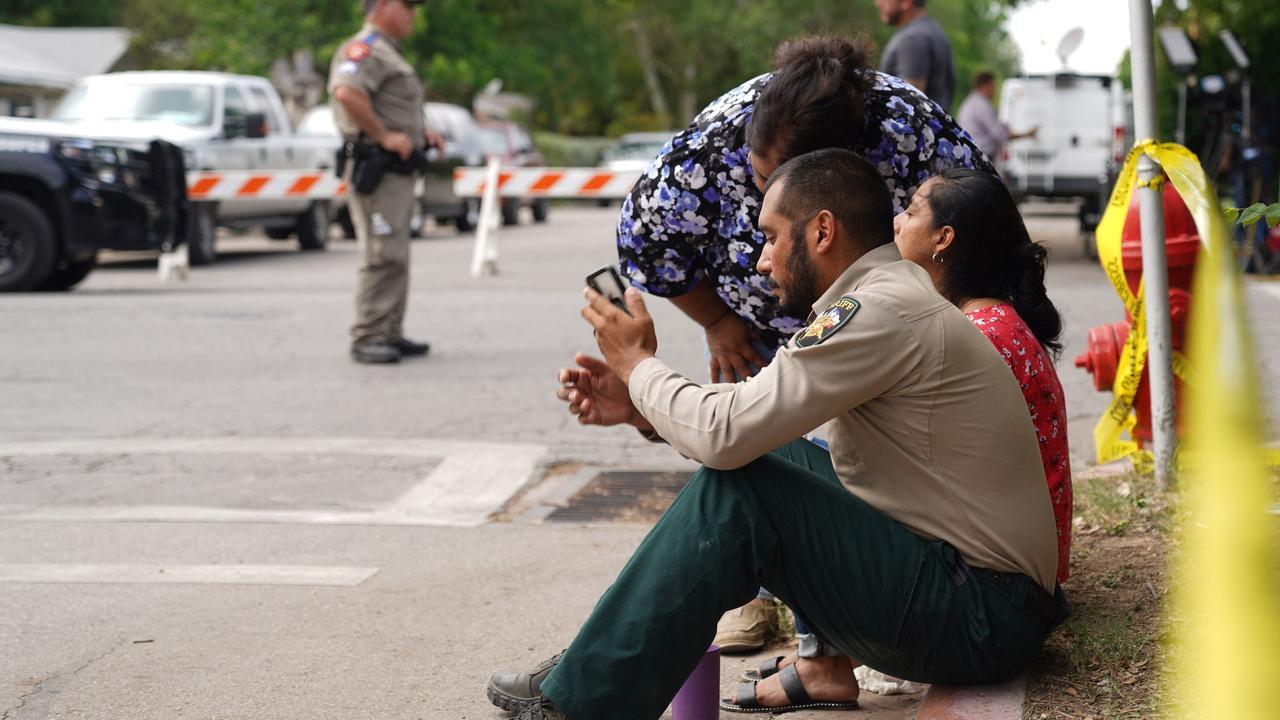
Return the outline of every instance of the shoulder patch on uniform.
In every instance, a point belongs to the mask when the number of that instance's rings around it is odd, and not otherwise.
[[[345,55],[348,60],[354,62],[359,62],[368,57],[371,53],[371,46],[366,42],[362,40],[353,42],[347,46]]]
[[[831,336],[852,318],[857,313],[861,306],[857,300],[849,296],[843,296],[835,301],[814,320],[799,336],[796,341],[796,346],[800,348],[809,347],[819,344]]]
[[[340,65],[339,72],[348,75],[355,75],[358,73],[359,67],[355,61],[346,61]]]

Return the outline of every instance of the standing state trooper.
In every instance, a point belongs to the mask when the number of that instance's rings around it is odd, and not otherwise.
[[[704,464],[644,540],[565,652],[529,673],[497,673],[488,684],[489,699],[523,720],[656,720],[708,648],[721,613],[752,598],[762,584],[797,611],[814,630],[856,661],[899,678],[941,684],[986,684],[1022,674],[1067,608],[1055,581],[1057,549],[1051,505],[1034,429],[1019,385],[991,344],[955,306],[939,295],[922,267],[902,259],[894,242],[892,198],[876,168],[848,150],[830,149],[799,156],[780,166],[768,181],[758,223],[766,241],[758,265],[789,312],[812,310],[808,327],[796,333],[765,368],[746,382],[698,385],[657,359],[654,327],[638,291],[627,289],[625,313],[591,290],[582,314],[594,328],[604,360],[578,355],[579,368],[562,370],[558,395],[584,425],[630,424]],[[832,697],[794,664],[780,670],[780,686],[746,684],[720,707],[733,711],[857,706],[855,697]],[[798,438],[830,420],[830,452]],[[544,612],[555,610],[555,587],[534,587]]]
[[[425,0],[362,0],[366,23],[358,34],[342,44],[332,61],[329,85],[335,122],[346,142],[344,176],[351,190],[348,202],[360,249],[355,323],[352,328],[351,358],[360,363],[395,363],[405,356],[425,356],[430,346],[403,337],[403,322],[409,282],[409,239],[416,172],[424,165],[424,146],[440,142],[425,130],[423,112],[423,88],[413,69],[400,52],[400,43],[412,32],[416,7]]]

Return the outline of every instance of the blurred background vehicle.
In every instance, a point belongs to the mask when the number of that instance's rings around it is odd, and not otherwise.
[[[1013,128],[1038,128],[1036,136],[1010,141],[1001,162],[1002,170],[1016,195],[1078,200],[1081,229],[1086,235],[1096,228],[1107,201],[1112,180],[1122,164],[1129,145],[1132,122],[1123,87],[1117,79],[1101,75],[1056,74],[1008,78],[1002,83],[999,113],[1001,121]]]
[[[497,157],[504,167],[528,168],[545,166],[544,156],[537,149],[529,133],[513,121],[487,119],[478,121],[482,146],[487,158]],[[545,198],[510,198],[502,198],[501,213],[503,225],[518,225],[520,207],[527,205],[530,209],[535,222],[542,223],[548,219],[550,201]]]
[[[313,107],[304,113],[297,125],[296,131],[299,141],[310,144],[317,156],[320,168],[332,170],[337,162],[337,155],[343,144],[342,138],[336,127],[329,104]],[[331,221],[338,225],[344,238],[355,239],[355,234],[345,196],[331,199]],[[327,163],[324,159],[325,152],[329,153]]]
[[[616,143],[603,151],[600,167],[608,170],[621,172],[642,171],[654,160],[665,145],[674,137],[675,133],[670,131],[636,132],[622,135]],[[607,206],[614,202],[609,200],[599,200],[598,205]]]
[[[428,152],[429,162],[422,189],[419,193],[421,211],[441,224],[454,224],[460,232],[469,232],[475,229],[479,220],[479,198],[460,198],[453,192],[453,170],[461,166],[479,166],[484,164],[485,158],[480,129],[470,111],[459,105],[427,101],[424,105],[426,127],[442,137],[445,147],[444,153]]]
[[[184,166],[182,149],[162,141],[108,142],[70,135],[67,124],[27,119],[0,118],[0,291],[67,290],[79,283],[96,267],[98,250],[169,250],[183,240],[188,205],[183,184]]]
[[[622,135],[615,145],[605,150],[600,165],[604,168],[617,171],[631,171],[644,170],[652,160],[654,160],[664,145],[674,137],[675,133],[667,131],[661,132],[639,132]]]
[[[298,140],[278,93],[264,77],[210,72],[147,71],[114,73],[83,78],[68,92],[53,114],[53,119],[66,125],[68,134],[97,139],[138,140],[164,139],[183,148],[188,170],[307,170],[333,166],[333,151],[321,152],[313,145]],[[331,203],[327,200],[288,199],[274,200],[245,199],[192,204],[187,235],[191,264],[206,264],[216,260],[216,227],[223,226],[240,229],[261,224],[272,238],[284,238],[296,233],[302,250],[323,250],[327,243]]]

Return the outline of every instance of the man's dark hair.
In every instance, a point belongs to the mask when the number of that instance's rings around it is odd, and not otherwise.
[[[980,88],[989,83],[995,83],[996,77],[994,73],[987,71],[983,71],[978,73],[974,76],[972,85],[975,89]]]
[[[775,51],[773,76],[755,101],[746,131],[747,145],[753,152],[781,163],[802,154],[824,148],[853,148],[863,131],[865,98],[874,81],[874,71],[867,65],[872,45],[863,37],[814,36],[785,41]]]
[[[377,0],[363,0],[362,4],[363,8],[363,13],[366,17],[373,11],[377,4]]]
[[[893,241],[894,209],[892,199],[884,180],[874,166],[851,150],[828,148],[798,156],[781,165],[766,184],[766,192],[778,182],[785,182],[776,203],[780,213],[791,221],[793,235],[823,210],[829,210],[853,243],[865,252]]]

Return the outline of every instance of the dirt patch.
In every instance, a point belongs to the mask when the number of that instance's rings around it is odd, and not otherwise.
[[[601,473],[571,499],[566,506],[557,510],[547,517],[549,521],[570,523],[589,522],[612,522],[652,524],[668,509],[676,496],[688,482],[690,474],[685,472],[619,471],[607,471]]]
[[[1072,616],[1052,635],[1030,673],[1024,718],[1032,720],[1101,718],[1134,719],[1158,717],[1157,681],[1163,660],[1164,600],[1172,497],[1160,494],[1151,480],[1127,475],[1083,477],[1075,482],[1076,508],[1072,556],[1072,578],[1063,586],[1073,607]]]

